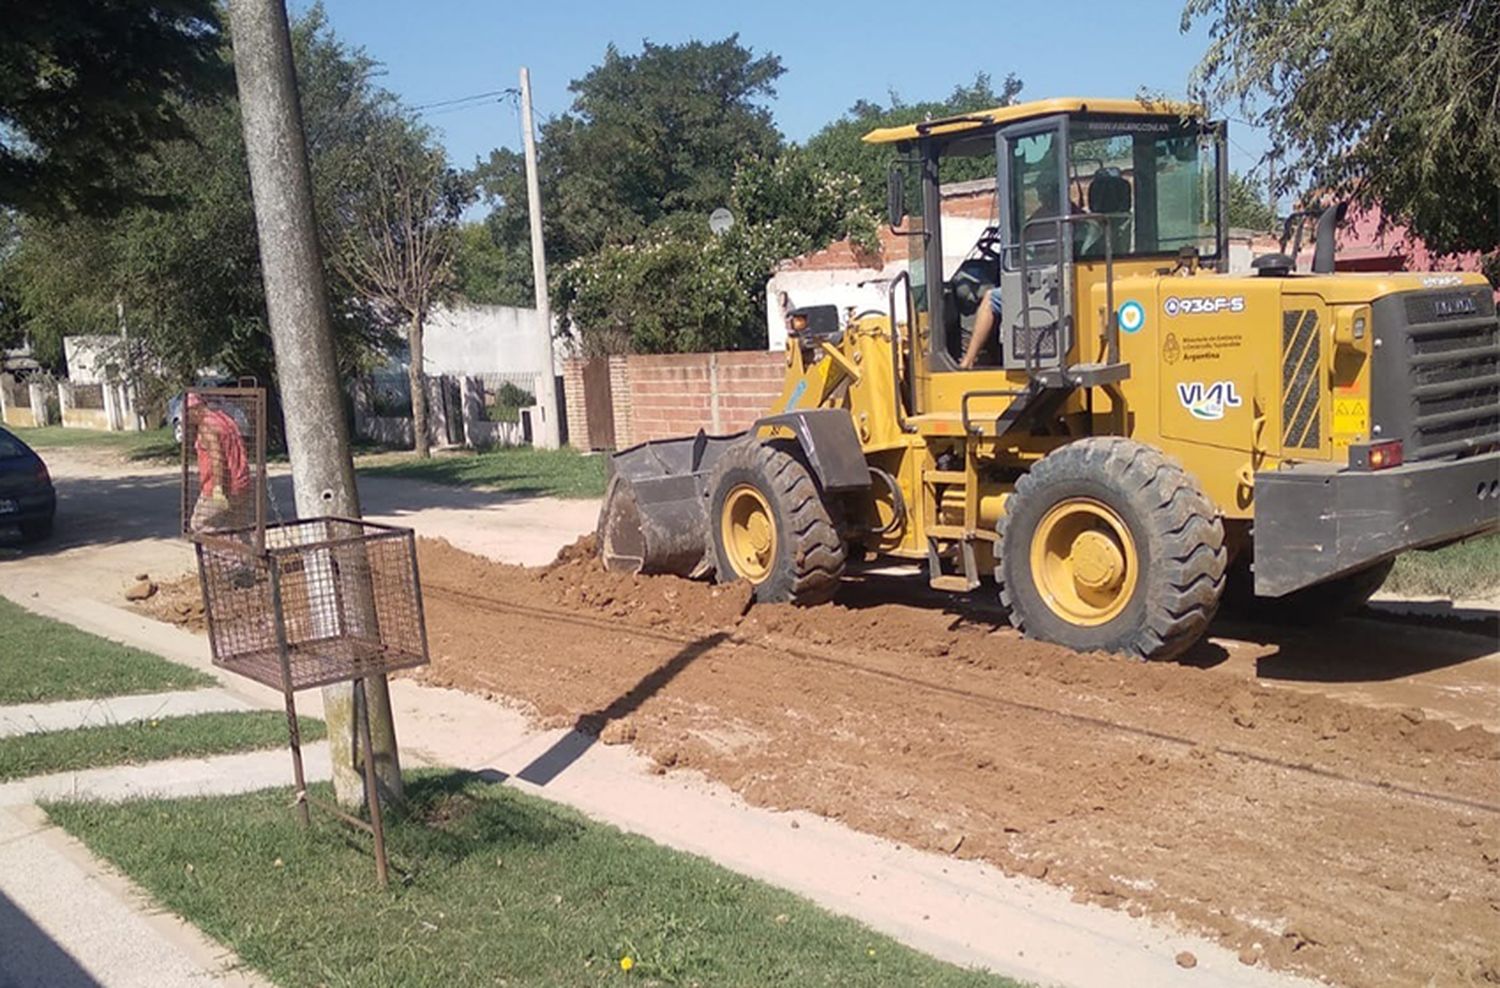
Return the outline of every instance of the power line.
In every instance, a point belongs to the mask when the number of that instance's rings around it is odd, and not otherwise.
[[[519,96],[519,91],[513,88],[489,91],[456,98],[441,100],[415,106],[410,109],[417,111],[423,111],[438,108],[490,100],[497,97],[506,96]]]

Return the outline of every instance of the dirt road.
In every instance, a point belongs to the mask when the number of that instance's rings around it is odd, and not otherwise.
[[[1386,709],[1313,693],[1266,688],[1246,677],[1254,647],[1207,645],[1188,667],[1076,655],[945,610],[894,602],[895,588],[879,577],[852,581],[839,603],[822,609],[747,607],[746,591],[674,580],[619,577],[580,558],[545,573],[503,566],[428,542],[421,559],[435,662],[427,679],[521,700],[547,723],[576,723],[611,743],[633,743],[666,770],[686,766],[728,784],[758,806],[805,808],[916,846],[971,857],[1078,890],[1077,896],[1138,913],[1167,914],[1256,960],[1350,984],[1482,984],[1500,976],[1500,736],[1477,726],[1460,727],[1415,708]],[[1385,659],[1387,671],[1434,662],[1402,629]],[[1319,665],[1325,678],[1341,667],[1335,651]],[[1475,715],[1486,714],[1485,701],[1464,702]]]
[[[619,579],[578,560],[544,575],[426,543],[421,555],[434,663],[429,678],[518,702],[550,724],[584,726],[607,743],[634,743],[662,768],[696,768],[762,806],[805,808],[921,848],[980,859],[1075,890],[1078,897],[1179,922],[1214,936],[1249,960],[1320,975],[1342,984],[1483,985],[1500,981],[1500,670],[1494,625],[1358,619],[1315,633],[1223,624],[1180,665],[1146,665],[1068,653],[997,630],[998,613],[986,603],[928,595],[909,579],[869,572],[851,579],[835,605],[807,611],[746,605],[744,590],[676,581]],[[65,504],[57,541],[0,565],[7,592],[41,568],[88,598],[117,600],[123,580],[142,567],[161,577],[187,570],[190,554],[176,541],[172,473],[49,455]],[[479,550],[532,561],[592,522],[592,504],[525,503],[409,482],[367,480],[360,485],[371,508]],[[538,772],[564,770],[566,752]]]

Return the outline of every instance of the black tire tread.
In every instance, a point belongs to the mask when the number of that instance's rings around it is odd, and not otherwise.
[[[789,602],[805,606],[828,602],[838,590],[845,570],[845,547],[813,476],[799,456],[785,442],[748,439],[727,449],[713,468],[707,489],[714,494],[710,506],[717,505],[722,478],[732,470],[743,469],[764,481],[763,493],[786,513],[788,527],[777,535],[787,541],[791,551],[780,554],[775,564],[778,571],[756,588],[757,599],[763,602]],[[723,579],[724,564],[715,548],[716,578]],[[717,532],[718,518],[710,517],[711,531]],[[717,548],[717,535],[711,539]]]
[[[1050,453],[1018,480],[1012,500],[1043,496],[1038,493],[1053,477],[1083,476],[1109,481],[1126,495],[1138,495],[1147,509],[1145,539],[1151,541],[1156,573],[1144,573],[1147,596],[1143,618],[1121,649],[1142,658],[1169,659],[1181,654],[1202,636],[1215,614],[1224,589],[1228,559],[1222,524],[1214,507],[1183,466],[1156,448],[1122,437],[1094,437],[1073,442]],[[1009,510],[998,523],[1002,561],[995,569],[1001,599],[1017,629],[1026,634],[1026,618],[1004,576],[1006,532],[1011,515]]]

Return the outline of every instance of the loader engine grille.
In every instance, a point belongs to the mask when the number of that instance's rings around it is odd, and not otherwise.
[[[1493,293],[1487,288],[1466,288],[1403,294],[1382,299],[1373,306],[1374,333],[1378,343],[1372,366],[1372,423],[1380,431],[1372,439],[1402,439],[1407,461],[1469,455],[1500,445],[1500,330]]]
[[[1316,311],[1310,310],[1290,310],[1283,314],[1282,359],[1282,397],[1283,446],[1310,449],[1319,449],[1322,439],[1320,410],[1322,397],[1319,371],[1323,363]]]

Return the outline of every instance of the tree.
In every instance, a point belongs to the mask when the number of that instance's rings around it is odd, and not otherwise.
[[[128,206],[110,218],[29,216],[21,220],[19,244],[11,257],[0,257],[0,281],[13,285],[31,338],[43,363],[60,364],[63,334],[118,330],[117,305],[123,306],[129,334],[143,341],[173,387],[206,366],[273,382],[273,363],[241,125],[235,100],[228,93],[216,101],[185,104],[178,111],[189,136],[159,145],[130,164],[153,202]],[[361,50],[347,46],[330,31],[322,9],[315,5],[293,23],[293,39],[324,251],[339,243],[369,191],[360,178],[376,147],[401,150],[421,147],[427,138],[391,94],[373,83],[380,67]],[[388,317],[360,303],[350,284],[334,271],[328,282],[341,366],[346,375],[361,369],[394,339]]]
[[[1243,105],[1253,122],[1268,129],[1273,150],[1285,164],[1276,192],[1290,191],[1301,185],[1378,209],[1386,221],[1403,223],[1437,253],[1495,252],[1500,244],[1500,18],[1491,0],[1222,0],[1189,0],[1183,14],[1184,31],[1196,20],[1209,19],[1210,44],[1195,74],[1211,96]]]
[[[580,347],[589,355],[631,352],[684,352],[765,347],[765,285],[777,262],[848,237],[870,249],[876,245],[876,217],[864,206],[857,178],[830,170],[795,147],[772,157],[748,157],[735,171],[728,201],[737,221],[724,235],[712,236],[704,216],[687,212],[662,220],[636,242],[608,246],[571,262],[559,273],[556,306],[579,332]]]
[[[459,219],[473,192],[446,163],[440,150],[429,150],[417,157],[376,155],[368,182],[372,192],[346,233],[334,257],[335,266],[367,302],[393,319],[404,318],[407,328],[414,447],[418,458],[429,458],[423,343],[424,326],[432,306],[452,288],[454,247]]]
[[[1275,211],[1269,203],[1264,183],[1258,176],[1231,172],[1228,177],[1227,215],[1229,227],[1265,232],[1273,230],[1277,219]]]
[[[163,142],[187,137],[189,129],[182,110],[198,101],[220,99],[232,81],[221,53],[219,9],[212,0],[0,0],[0,171],[0,206],[56,215],[73,211],[108,215],[129,204],[151,198],[134,184],[137,158]]]
[[[640,54],[624,55],[611,44],[600,64],[569,85],[574,98],[569,111],[542,124],[538,140],[538,170],[546,211],[545,231],[549,262],[560,265],[611,244],[629,243],[663,219],[678,213],[706,214],[727,202],[736,164],[747,155],[773,155],[782,144],[764,101],[774,95],[774,82],[784,71],[778,56],[754,54],[733,35],[718,41],[665,45],[644,42]],[[473,179],[493,209],[488,220],[498,268],[506,280],[496,294],[519,301],[532,296],[524,160],[518,151],[499,149],[474,167]]]
[[[825,126],[805,142],[806,150],[813,160],[832,170],[858,176],[865,204],[872,209],[883,209],[887,172],[897,153],[892,144],[872,145],[863,141],[864,135],[877,128],[907,125],[927,119],[980,111],[1013,104],[1022,90],[1022,82],[1013,74],[1008,74],[996,92],[990,74],[979,72],[970,84],[956,86],[946,99],[908,104],[892,93],[887,107],[872,101],[860,100],[841,117]],[[953,160],[943,176],[943,181],[959,181],[995,175],[994,157]]]

